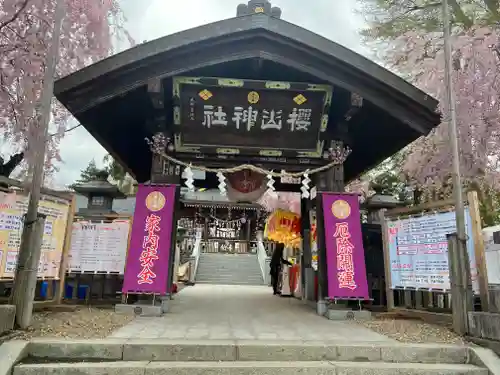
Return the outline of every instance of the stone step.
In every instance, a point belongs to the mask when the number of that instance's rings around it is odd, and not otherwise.
[[[441,364],[389,363],[346,362],[332,362],[328,361],[316,362],[185,362],[133,362],[119,361],[117,362],[89,363],[59,363],[21,364],[14,367],[13,375],[71,375],[75,374],[84,375],[106,374],[127,375],[161,375],[165,374],[174,375],[205,375],[209,374],[234,375],[275,375],[279,374],[294,375],[359,375],[369,374],[374,375],[392,375],[396,374],[419,375],[488,375],[488,370],[471,365]]]
[[[245,269],[260,269],[260,268],[257,262],[233,264],[225,264],[218,262],[209,262],[211,263],[200,261],[199,266],[203,267],[218,268],[224,268]]]
[[[214,268],[219,268],[240,269],[260,269],[259,265],[257,264],[252,264],[254,263],[243,265],[245,264],[239,265],[232,265],[217,263],[209,264],[201,262],[200,261],[199,266],[199,267]]]
[[[202,273],[197,275],[197,278],[202,278],[206,277],[211,278],[232,278],[241,280],[250,278],[253,279],[262,279],[262,276],[257,274],[243,274],[245,275],[237,274],[229,274],[231,273],[223,274]]]
[[[262,281],[258,282],[253,282],[237,281],[231,280],[227,281],[221,280],[212,281],[208,280],[196,280],[195,284],[199,284],[220,285],[226,285],[239,286],[237,285],[246,286],[263,286],[264,284]]]
[[[253,262],[245,264],[246,263],[236,264],[224,264],[219,262],[207,263],[200,261],[199,266],[203,267],[218,268],[223,268],[244,269],[260,269],[260,268],[257,262]]]
[[[230,266],[231,265],[237,266],[240,265],[257,265],[258,263],[256,258],[243,261],[222,260],[213,259],[215,260],[213,260],[204,258],[200,258],[200,262],[202,262],[202,264],[221,264]]]
[[[202,279],[221,280],[225,279],[230,280],[262,280],[262,276],[260,275],[232,275],[228,274],[228,275],[206,274],[200,274],[202,275],[197,275],[196,279]]]
[[[249,274],[231,273],[227,272],[223,273],[207,273],[203,272],[197,274],[198,277],[202,276],[213,277],[228,277],[241,278],[254,277],[262,278],[262,275],[257,273]]]
[[[237,277],[241,278],[245,277],[258,277],[262,278],[262,275],[259,273],[248,273],[228,272],[219,272],[215,273],[209,272],[198,272],[197,275],[199,277],[203,275],[204,276],[228,277]]]
[[[231,280],[262,280],[262,276],[258,275],[227,275],[205,274],[200,274],[202,275],[197,275],[196,279],[200,280],[201,279],[220,280],[224,279]]]
[[[296,361],[378,362],[393,363],[468,364],[475,355],[468,346],[437,344],[409,344],[380,342],[366,343],[341,343],[286,341],[267,341],[263,340],[253,341],[237,341],[227,340],[205,341],[150,339],[119,340],[115,339],[93,340],[76,340],[34,339],[29,343],[27,353],[32,358],[32,363],[64,360],[73,362],[78,360],[133,361],[173,361],[177,362],[192,361],[265,361],[275,361],[279,362]]]
[[[261,272],[257,256],[244,254],[240,255],[208,254],[201,254],[195,281],[199,283],[229,285],[263,285],[264,281]]]
[[[259,265],[254,263],[233,265],[229,264],[223,264],[216,262],[212,263],[208,263],[200,262],[199,267],[222,268],[244,269],[260,269]]]
[[[214,263],[235,264],[248,264],[253,263],[258,261],[258,258],[254,257],[241,259],[228,258],[210,257],[200,257],[201,262]]]

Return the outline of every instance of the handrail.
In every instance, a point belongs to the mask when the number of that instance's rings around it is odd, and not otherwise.
[[[257,236],[257,254],[258,260],[262,275],[264,282],[266,279],[267,274],[266,269],[266,261],[268,258],[268,256],[263,242],[263,238],[262,233],[258,233]]]
[[[190,260],[191,260],[191,265],[190,282],[195,282],[197,272],[198,268],[201,251],[202,234],[201,230],[196,232],[196,237],[194,245]]]

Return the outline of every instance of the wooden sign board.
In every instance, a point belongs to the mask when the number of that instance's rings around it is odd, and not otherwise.
[[[174,77],[174,122],[177,126],[176,147],[177,152],[212,153],[234,155],[287,156],[296,157],[321,158],[323,150],[323,141],[322,136],[328,126],[328,117],[332,96],[332,86],[301,83],[281,82],[195,77]]]

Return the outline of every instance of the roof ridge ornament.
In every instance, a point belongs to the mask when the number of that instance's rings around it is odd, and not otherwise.
[[[263,13],[271,16],[277,18],[281,18],[281,12],[282,14],[281,8],[277,7],[272,7],[269,0],[249,0],[247,5],[243,4],[238,5],[237,10],[237,17],[244,16],[259,13]]]

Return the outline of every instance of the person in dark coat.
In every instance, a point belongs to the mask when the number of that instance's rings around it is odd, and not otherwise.
[[[279,278],[283,263],[289,266],[293,265],[289,261],[283,258],[284,248],[284,243],[277,243],[275,249],[271,258],[270,267],[270,271],[271,281],[273,289],[273,294],[276,295],[280,294],[279,287]]]

